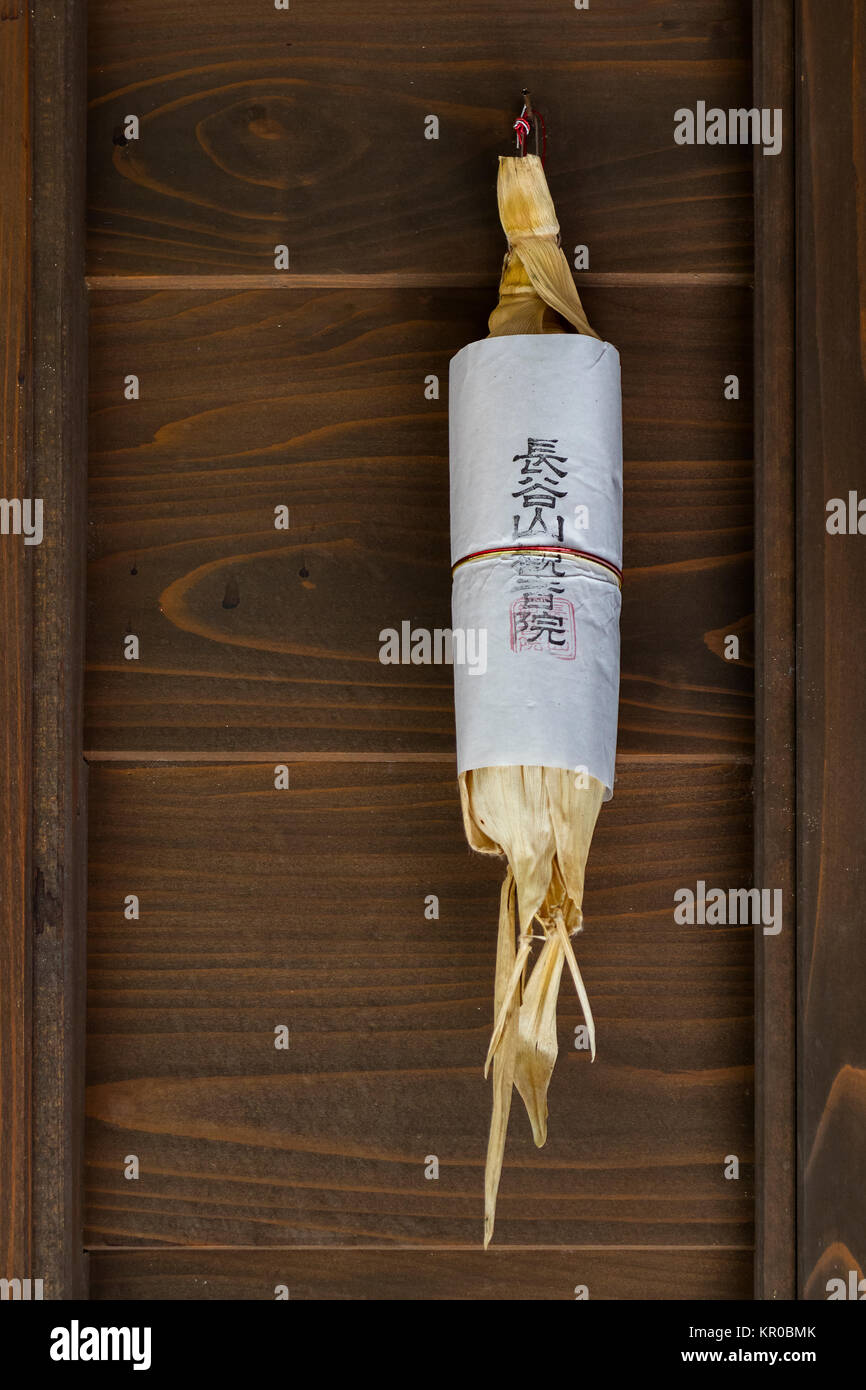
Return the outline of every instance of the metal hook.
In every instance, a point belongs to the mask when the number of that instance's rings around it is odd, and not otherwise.
[[[533,110],[530,93],[528,89],[523,89],[522,94],[524,101],[524,113],[526,117],[531,119],[534,133],[535,151],[536,156],[539,156],[539,122],[537,113]]]
[[[525,157],[527,152],[526,139],[531,127],[534,133],[535,155],[540,156],[539,139],[539,116],[533,109],[529,89],[522,89],[523,107],[514,127],[517,133],[516,140],[517,147],[520,157]]]

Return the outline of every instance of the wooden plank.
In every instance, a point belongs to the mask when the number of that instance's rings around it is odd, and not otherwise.
[[[751,157],[743,146],[676,145],[673,115],[699,98],[723,108],[749,107],[749,5],[742,0],[610,0],[584,10],[532,0],[517,7],[495,0],[457,7],[449,0],[431,0],[423,6],[380,0],[350,10],[339,0],[277,11],[273,5],[239,7],[234,0],[210,0],[205,30],[199,10],[168,0],[147,0],[132,7],[95,0],[90,9],[90,273],[265,273],[274,269],[274,245],[289,246],[290,272],[387,271],[488,273],[503,254],[494,193],[496,157],[511,150],[520,89],[530,87],[549,127],[549,177],[568,246],[587,244],[593,271],[749,270],[752,262]],[[127,141],[123,127],[128,114],[140,117],[139,139]],[[424,139],[426,116],[439,117],[439,139]]]
[[[84,774],[81,744],[84,579],[84,412],[86,319],[83,274],[83,6],[71,5],[60,15],[47,5],[30,19],[26,7],[7,4],[0,17],[0,169],[4,214],[0,231],[0,300],[4,315],[2,486],[4,499],[38,500],[42,507],[41,536],[26,547],[22,535],[4,534],[0,546],[0,595],[7,635],[0,649],[3,718],[2,776],[5,794],[0,939],[0,1104],[3,1143],[0,1147],[0,1266],[4,1277],[41,1279],[45,1298],[82,1295],[84,1283],[80,1196],[83,1083]],[[64,122],[58,122],[58,98],[63,97]]]
[[[430,628],[450,626],[447,458],[447,369],[453,351],[484,332],[492,298],[484,291],[378,289],[92,293],[90,608],[87,749],[105,751],[335,751],[448,752],[454,749],[451,674],[447,667],[381,666],[379,632],[407,621]],[[620,744],[622,751],[748,755],[751,748],[751,295],[742,289],[592,289],[585,297],[593,321],[622,351],[626,455],[623,668]],[[140,660],[125,661],[121,644],[128,630],[141,638]],[[741,636],[741,662],[724,659],[724,635]],[[124,377],[132,372],[140,379],[140,400],[124,401]],[[739,375],[741,400],[724,400],[724,378]],[[274,531],[274,507],[290,508],[290,530]],[[441,398],[425,400],[425,379],[436,374]]]
[[[574,1301],[577,1285],[586,1287],[591,1300],[679,1300],[748,1299],[751,1286],[750,1252],[697,1246],[690,1249],[518,1249],[410,1250],[179,1250],[100,1252],[93,1256],[93,1297],[98,1300],[274,1300],[277,1285],[288,1286],[290,1300],[501,1301]]]
[[[32,620],[31,598],[32,546],[25,546],[22,534],[0,534],[0,601],[4,622],[4,639],[0,645],[0,775],[3,791],[3,834],[0,838],[0,980],[0,1193],[0,1277],[30,1278],[32,1258],[30,1168],[32,1133],[30,1057],[31,1007],[30,867]],[[0,25],[0,223],[0,320],[2,324],[0,474],[3,499],[20,502],[31,496],[27,464],[31,405],[30,338],[29,95],[29,26],[26,4],[4,0]]]
[[[82,1236],[86,878],[86,767],[82,753],[82,732],[86,550],[86,467],[87,309],[84,276],[85,4],[39,4],[33,14],[33,445],[30,466],[31,488],[46,501],[46,536],[33,553],[33,739],[32,743],[33,893],[33,1268],[48,1298],[80,1298],[86,1294],[86,1275]]]
[[[804,1298],[826,1299],[832,1279],[866,1275],[866,1024],[863,1001],[866,984],[866,937],[863,930],[864,873],[861,811],[866,791],[866,756],[862,736],[862,713],[866,699],[866,624],[862,600],[866,587],[866,555],[862,536],[827,533],[829,499],[866,495],[863,321],[866,310],[866,134],[863,75],[866,24],[861,6],[827,7],[804,0],[799,4],[798,322],[799,652],[798,705],[799,760],[800,1042],[800,1289]]]
[[[466,851],[452,766],[373,763],[291,763],[288,791],[274,790],[272,766],[92,767],[89,964],[88,1245],[474,1245],[480,1239],[483,1169],[490,1096],[481,1071],[490,1028],[500,863]],[[679,887],[748,885],[751,853],[749,769],[685,761],[625,766],[596,830],[587,878],[586,929],[577,948],[596,1018],[600,1052],[594,1065],[574,1045],[579,1003],[564,986],[559,1009],[560,1058],[551,1088],[549,1141],[536,1151],[524,1116],[514,1107],[496,1236],[503,1245],[752,1245],[752,928],[675,924],[673,892]],[[276,1050],[273,1030],[282,1023],[290,1029],[290,1048]],[[725,1180],[724,1164],[731,1153],[740,1159],[740,1180]],[[424,1180],[425,1158],[439,1157],[439,1181]],[[139,919],[124,918],[127,894],[139,897]],[[439,919],[424,919],[429,894],[439,898]],[[132,1153],[142,1165],[138,1180],[123,1175]]]
[[[785,912],[783,932],[774,936],[756,933],[756,1297],[763,1299],[790,1299],[796,1297],[795,1242],[796,1208],[796,1062],[795,699],[794,231],[794,124],[793,119],[794,15],[790,0],[759,0],[755,20],[755,106],[783,111],[783,150],[771,159],[757,153],[755,162],[756,251],[755,378],[755,592],[756,616],[755,884],[782,890]]]
[[[205,282],[208,289],[278,289],[291,292],[306,288],[483,288],[496,298],[500,275],[488,269],[485,273],[386,271],[369,273],[359,272],[305,274],[210,274]],[[575,277],[581,293],[587,287],[624,288],[681,288],[686,287],[753,288],[753,275],[750,271],[734,272],[581,272]],[[137,291],[154,290],[202,289],[202,276],[195,274],[131,274],[125,275],[97,274],[86,277],[88,289]]]

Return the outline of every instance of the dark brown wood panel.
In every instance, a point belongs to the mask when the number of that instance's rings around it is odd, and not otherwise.
[[[378,660],[380,630],[406,622],[430,628],[450,626],[447,453],[448,357],[484,331],[491,298],[485,291],[354,290],[93,292],[91,328],[90,604],[87,748],[98,751],[365,750],[447,752],[453,748],[451,673],[448,667],[382,666]],[[751,742],[751,295],[747,290],[703,289],[594,289],[585,296],[593,321],[622,351],[626,466],[621,748],[625,751],[749,753]],[[129,630],[141,638],[140,660],[125,661],[121,644]],[[740,662],[724,659],[724,636],[732,631],[741,637]],[[132,373],[140,379],[140,400],[124,400],[124,378]],[[290,530],[274,530],[274,507],[290,507]],[[728,373],[740,376],[740,400],[723,398]],[[425,377],[439,376],[440,399],[425,400]]]
[[[863,918],[866,879],[863,850],[863,807],[866,800],[866,747],[863,736],[866,683],[864,599],[866,592],[866,539],[856,532],[856,503],[866,495],[864,365],[866,361],[866,93],[863,76],[866,18],[861,6],[827,6],[800,0],[801,61],[799,117],[803,139],[799,169],[800,254],[798,258],[800,560],[799,565],[799,718],[800,1082],[799,1142],[801,1163],[800,1294],[811,1299],[827,1299],[832,1279],[860,1281],[866,1274],[866,1114],[866,935]],[[834,497],[855,508],[855,534],[830,534],[828,505]]]
[[[31,1226],[30,1177],[32,1129],[30,1046],[32,1019],[32,945],[30,929],[30,815],[32,799],[30,760],[32,681],[32,550],[19,534],[0,534],[0,592],[4,629],[0,650],[0,777],[3,789],[3,833],[0,837],[0,982],[0,1138],[0,1277],[28,1278],[31,1266]],[[29,28],[26,4],[12,4],[5,9],[0,27],[0,216],[0,331],[4,349],[0,365],[0,483],[4,500],[31,497],[28,482],[29,413],[31,408],[30,317],[29,119]]]
[[[783,111],[783,150],[774,158],[755,157],[756,246],[755,407],[756,630],[755,883],[783,891],[784,925],[780,935],[756,934],[756,1299],[793,1299],[796,1295],[796,826],[795,592],[794,157],[794,14],[790,0],[760,0],[755,13],[755,106]]]
[[[274,1300],[277,1286],[287,1287],[289,1300],[414,1301],[574,1301],[578,1285],[586,1288],[590,1300],[702,1300],[750,1298],[751,1257],[748,1251],[699,1247],[683,1250],[565,1248],[561,1249],[415,1250],[179,1250],[99,1252],[92,1257],[92,1298],[99,1300]]]
[[[483,1173],[490,1095],[481,1071],[489,1034],[500,863],[466,850],[452,765],[291,763],[289,791],[274,790],[271,765],[91,768],[88,1121],[88,1244],[308,1245],[469,1244],[480,1241]],[[672,916],[678,887],[748,885],[751,856],[748,768],[686,760],[622,765],[616,795],[600,816],[590,860],[580,957],[596,1018],[600,1050],[595,1064],[572,1044],[581,1017],[575,996],[563,987],[559,1015],[561,1053],[551,1090],[550,1141],[538,1152],[515,1105],[496,1227],[500,1244],[751,1245],[752,928],[676,925]],[[425,1158],[433,1153],[441,1162],[439,1181],[424,1179]],[[724,1178],[725,1158],[733,1153],[742,1163],[738,1181]],[[140,1178],[126,1179],[123,1165],[132,1153],[141,1160]],[[127,894],[139,896],[139,920],[123,917]],[[439,897],[439,920],[424,919],[428,894]],[[289,1027],[290,1048],[275,1049],[274,1028]]]
[[[357,7],[331,0],[278,12],[272,4],[238,5],[235,0],[212,0],[206,7],[151,0],[131,6],[93,0],[90,9],[90,266],[91,272],[208,273],[273,271],[275,244],[288,245],[291,271],[469,271],[489,275],[503,253],[494,193],[497,154],[508,152],[521,88],[529,86],[547,120],[549,140],[548,170],[567,245],[587,244],[591,270],[749,270],[752,259],[751,156],[748,147],[675,144],[674,112],[699,100],[724,108],[750,106],[748,0],[608,0],[579,11],[568,1],[528,0],[524,3],[378,0]],[[140,118],[139,139],[125,140],[123,122],[130,113]],[[439,140],[424,137],[426,116],[439,116]]]
[[[86,593],[86,479],[87,301],[84,271],[85,3],[73,0],[63,6],[35,5],[33,11],[33,399],[33,443],[29,486],[46,504],[46,534],[33,559],[33,745],[29,752],[33,778],[33,1061],[35,1154],[31,1177],[33,1200],[33,1273],[43,1279],[46,1298],[80,1298],[87,1288],[82,1235],[83,1168],[87,771],[82,748],[83,673]],[[58,121],[58,96],[65,93],[63,121]]]
[[[85,482],[86,298],[83,272],[84,188],[84,11],[76,0],[62,9],[12,2],[0,6],[0,309],[3,349],[0,365],[0,482],[4,511],[0,550],[0,606],[4,618],[0,655],[0,783],[3,789],[0,888],[0,1278],[40,1280],[44,1298],[81,1297],[86,1286],[81,1224],[84,1031],[85,770],[81,726],[85,587]],[[24,529],[40,517],[23,506],[41,508],[41,528],[25,542]],[[58,95],[69,94],[69,110],[58,120]]]

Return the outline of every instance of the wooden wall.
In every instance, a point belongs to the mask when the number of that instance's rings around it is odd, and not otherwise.
[[[86,809],[87,772],[82,742],[85,583],[86,405],[86,291],[84,275],[85,18],[81,4],[29,6],[21,0],[9,0],[0,6],[0,305],[3,345],[0,355],[0,484],[4,511],[0,547],[0,984],[0,1279],[39,1279],[46,1299],[82,1296],[87,1286],[81,1232],[84,1084]],[[14,519],[16,505],[42,507],[41,529],[26,542]]]
[[[7,984],[0,994],[0,1034],[6,1044],[0,1070],[0,1112],[5,1118],[5,1141],[0,1156],[0,1184],[7,1212],[0,1227],[0,1261],[13,1272],[30,1259],[31,1227],[29,1170],[32,1141],[30,1101],[30,1002],[23,985],[32,968],[32,950],[27,929],[30,892],[30,715],[32,675],[30,553],[19,538],[5,536],[0,558],[0,599],[10,630],[28,634],[20,649],[10,642],[0,643],[0,698],[2,702],[2,766],[4,773],[4,826],[1,867],[3,890],[0,906],[0,976]],[[30,230],[27,203],[30,191],[28,148],[30,105],[27,77],[29,41],[26,11],[19,10],[0,26],[0,168],[5,213],[0,222],[0,310],[5,356],[2,380],[2,434],[0,438],[0,481],[5,499],[28,497],[27,440],[30,399],[25,390],[29,365],[29,282]]]
[[[864,257],[866,218],[866,87],[862,70],[866,28],[860,6],[827,9],[810,0],[802,6],[799,121],[805,133],[799,164],[798,198],[802,243],[798,266],[799,330],[798,410],[801,532],[798,676],[800,801],[798,863],[801,924],[799,935],[800,1285],[804,1298],[824,1299],[839,1280],[850,1296],[866,1299],[866,1049],[863,810],[866,799],[866,757],[864,753],[866,557],[862,532],[831,534],[827,504],[836,497],[862,505],[866,490],[863,442],[866,413],[866,263]]]
[[[752,150],[674,144],[674,110],[685,105],[750,105],[750,8],[743,0],[612,0],[584,11],[548,3],[320,3],[306,9],[93,0],[90,6],[89,250],[91,359],[89,609],[85,747],[91,765],[87,1233],[95,1297],[270,1298],[286,1282],[293,1297],[570,1298],[581,1283],[597,1298],[749,1297],[752,1287],[752,930],[676,926],[675,888],[750,884],[752,725]],[[489,1034],[499,865],[469,855],[456,803],[450,671],[378,664],[381,627],[448,625],[447,362],[456,349],[485,332],[503,248],[495,207],[495,170],[525,85],[548,119],[548,174],[567,246],[589,246],[581,287],[593,324],[622,351],[626,467],[623,671],[617,796],[602,812],[589,866],[581,958],[600,1033],[597,1063],[569,1047],[579,1009],[564,988],[548,1145],[539,1152],[514,1112],[493,1252],[479,1251],[489,1089],[480,1074]],[[725,634],[740,635],[741,661],[724,659]],[[273,789],[276,762],[289,765],[289,790]],[[290,530],[273,529],[276,505],[290,507]],[[289,1025],[290,1049],[274,1050],[274,1027]],[[274,270],[274,246],[289,247],[289,271]],[[424,897],[439,896],[440,919],[424,920]],[[140,637],[139,660],[123,659],[127,634]],[[740,399],[724,399],[726,375],[740,377]],[[424,140],[426,115],[439,116],[439,140]],[[428,1154],[440,1158],[439,1181],[423,1178]],[[424,399],[428,374],[443,383],[439,400]],[[729,1154],[740,1158],[740,1180],[723,1176]],[[123,398],[128,375],[140,379],[140,399]],[[141,901],[138,921],[123,916],[128,894]],[[129,1154],[141,1161],[138,1180],[123,1176]],[[123,134],[130,113],[141,122],[137,141]]]

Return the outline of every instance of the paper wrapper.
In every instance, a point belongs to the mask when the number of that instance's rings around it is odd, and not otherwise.
[[[608,799],[613,790],[618,705],[620,588],[615,573],[622,565],[622,452],[619,354],[612,345],[581,335],[519,335],[481,340],[467,346],[452,359],[450,374],[451,534],[454,565],[453,624],[458,773],[487,766],[548,766],[588,773],[604,785]]]

